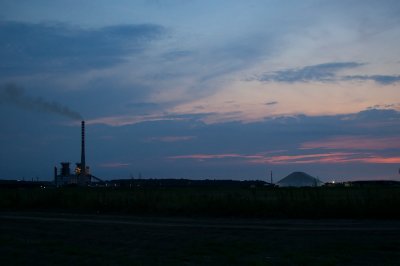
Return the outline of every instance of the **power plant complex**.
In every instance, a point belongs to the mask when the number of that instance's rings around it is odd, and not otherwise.
[[[72,173],[70,166],[72,164],[69,162],[61,162],[61,168],[57,170],[57,167],[54,167],[54,183],[56,187],[69,186],[91,186],[93,181],[97,181],[102,182],[102,180],[92,175],[91,175],[89,166],[86,165],[85,150],[85,121],[81,121],[81,158],[80,162],[76,163],[76,167]]]

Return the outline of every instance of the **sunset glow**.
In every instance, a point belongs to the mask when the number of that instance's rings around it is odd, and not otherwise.
[[[2,1],[0,5],[0,114],[3,125],[0,130],[1,179],[17,179],[39,177],[46,181],[53,177],[53,167],[63,161],[78,162],[80,142],[79,123],[85,119],[87,127],[87,162],[94,175],[110,178],[125,178],[143,173],[146,178],[184,178],[263,179],[267,171],[274,171],[283,177],[294,171],[303,171],[322,177],[339,179],[376,178],[399,179],[400,155],[400,1],[332,1],[320,0],[284,1],[268,0],[240,1],[182,1],[178,0],[158,1],[60,1],[41,0],[37,1]]]

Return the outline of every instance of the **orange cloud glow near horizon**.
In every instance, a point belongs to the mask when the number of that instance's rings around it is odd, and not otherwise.
[[[219,159],[241,159],[245,162],[252,164],[270,164],[274,165],[287,164],[327,164],[362,163],[389,164],[396,164],[400,163],[400,157],[387,157],[366,153],[340,152],[335,152],[333,153],[319,153],[313,154],[291,155],[277,155],[269,156],[264,153],[261,153],[250,155],[231,153],[227,154],[198,154],[174,156],[167,157],[171,160],[190,159],[200,161]]]
[[[320,140],[307,142],[301,144],[301,149],[315,149],[319,148],[330,149],[348,149],[355,150],[353,149],[362,150],[380,150],[387,149],[400,148],[400,137],[378,137],[374,138],[366,136],[341,136],[339,137],[329,138],[324,140]]]

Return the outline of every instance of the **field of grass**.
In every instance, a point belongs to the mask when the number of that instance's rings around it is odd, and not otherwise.
[[[136,188],[132,189],[100,188],[24,188],[0,189],[0,264],[5,265],[155,265],[400,265],[400,233],[399,220],[400,188],[396,187],[289,188]],[[295,218],[309,219],[305,224]],[[336,219],[361,219],[357,220],[340,220]]]
[[[102,188],[50,188],[42,189],[36,188],[22,189],[0,189],[0,210],[23,210],[58,211],[92,213],[130,214],[135,215],[166,216],[186,216],[231,217],[272,218],[368,218],[381,219],[400,219],[400,187],[372,187],[362,188],[356,187],[318,188],[212,188],[144,188],[124,189]]]
[[[0,261],[2,265],[308,265],[400,265],[400,232],[397,221],[367,221],[355,224],[349,223],[345,229],[317,229],[321,223],[334,226],[345,221],[332,220],[328,223],[319,221],[308,222],[311,227],[305,230],[295,228],[298,222],[290,220],[286,226],[275,228],[251,227],[250,219],[218,219],[214,218],[192,219],[186,218],[184,226],[170,226],[179,222],[180,218],[168,218],[167,222],[161,218],[140,218],[121,216],[58,214],[17,212],[15,218],[11,217],[5,218],[0,211]],[[233,228],[225,225],[239,224],[245,226]],[[208,222],[220,226],[215,227],[205,226]],[[58,221],[51,217],[62,217]],[[19,214],[26,218],[18,219]],[[117,223],[121,220],[126,223]],[[279,219],[279,223],[285,222]],[[264,221],[258,220],[260,224]]]

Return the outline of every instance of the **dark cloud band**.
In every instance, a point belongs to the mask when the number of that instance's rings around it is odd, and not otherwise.
[[[381,84],[386,85],[396,83],[400,81],[400,75],[359,75],[355,75],[353,76],[345,76],[344,79],[347,80],[361,80],[359,81],[371,80]]]
[[[317,81],[320,82],[333,82],[343,80],[352,80],[365,81],[370,80],[383,85],[387,85],[399,82],[400,80],[400,75],[358,75],[338,76],[338,71],[355,68],[364,65],[363,63],[351,62],[336,62],[332,63],[329,63],[307,66],[300,68],[294,68],[272,72],[259,75],[249,80],[257,80],[263,82],[282,82],[286,83],[307,82]]]
[[[309,66],[306,66],[302,68],[293,68],[274,72],[270,73],[266,73],[257,77],[257,80],[265,82],[270,81],[291,83],[298,82],[321,81],[331,81],[336,79],[336,73],[341,70],[353,68],[363,65],[362,63],[352,62],[335,62],[331,63],[327,63]]]
[[[0,58],[2,58],[0,65],[0,72],[4,75],[20,73],[28,73],[41,71],[60,70],[77,70],[89,68],[99,68],[109,66],[115,64],[124,60],[124,56],[137,53],[145,49],[150,41],[161,37],[165,31],[163,27],[156,25],[149,24],[129,25],[117,25],[94,29],[86,29],[74,27],[62,23],[50,24],[42,23],[36,24],[4,21],[0,23]]]

